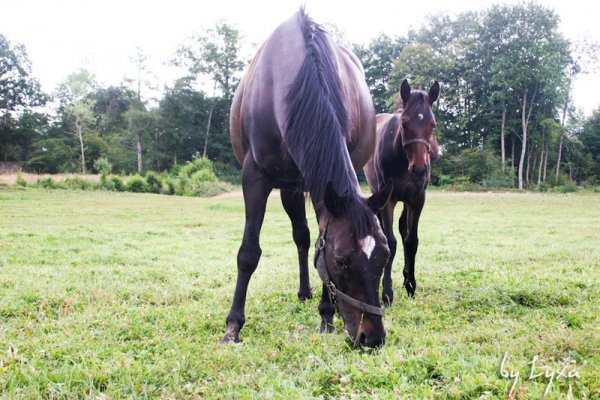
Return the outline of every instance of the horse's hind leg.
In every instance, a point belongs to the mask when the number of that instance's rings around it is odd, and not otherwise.
[[[400,232],[403,238],[404,258],[405,264],[403,272],[404,278],[404,286],[409,296],[413,297],[416,289],[415,266],[415,261],[419,243],[418,236],[418,224],[420,216],[424,203],[424,198],[409,206],[405,205],[400,221]]]
[[[390,200],[379,213],[380,220],[383,232],[386,236],[390,252],[390,256],[386,264],[384,271],[382,283],[382,300],[385,306],[390,307],[394,297],[392,281],[392,266],[396,252],[397,242],[393,230],[393,214],[396,203],[395,200],[390,199]]]
[[[311,298],[312,296],[309,280],[308,263],[308,254],[310,243],[310,233],[306,219],[304,194],[300,191],[290,190],[281,190],[281,198],[283,206],[291,221],[292,225],[293,238],[297,248],[299,263],[299,273],[300,281],[298,295],[299,300],[303,302]]]
[[[272,189],[271,185],[260,173],[251,155],[247,155],[244,161],[242,176],[242,186],[244,195],[245,211],[245,228],[242,243],[238,251],[237,262],[238,273],[236,287],[231,308],[226,320],[227,327],[223,342],[239,342],[239,333],[245,322],[245,305],[247,290],[250,279],[258,264],[262,250],[259,245],[259,237],[264,217],[267,199]]]

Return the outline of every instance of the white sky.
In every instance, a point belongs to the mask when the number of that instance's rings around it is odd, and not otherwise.
[[[158,76],[157,87],[171,84],[178,74],[163,64],[174,55],[175,49],[194,33],[201,33],[221,19],[237,27],[243,33],[247,44],[262,42],[278,24],[293,14],[301,4],[306,4],[306,11],[319,23],[331,22],[342,29],[350,42],[367,43],[382,31],[390,36],[405,35],[409,27],[420,27],[426,15],[439,12],[455,13],[486,8],[493,4],[478,0],[430,0],[426,1],[404,0],[373,0],[369,1],[339,0],[181,0],[158,1],[151,0],[0,0],[0,31],[14,44],[24,44],[33,68],[33,73],[41,82],[44,91],[51,92],[70,73],[83,66],[92,70],[103,85],[119,85],[125,76],[135,77],[135,69],[130,59],[138,46],[148,55],[149,68]],[[600,42],[600,25],[597,20],[600,4],[587,0],[544,0],[539,3],[555,10],[561,18],[561,30],[567,38],[574,40],[586,34]],[[578,78],[574,88],[574,103],[588,114],[600,105],[600,73]],[[496,3],[517,3],[519,0],[500,0]]]

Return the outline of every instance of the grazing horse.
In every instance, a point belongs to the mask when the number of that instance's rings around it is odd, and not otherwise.
[[[299,300],[303,301],[311,297],[308,272],[308,255],[310,236],[305,214],[304,192],[308,192],[316,212],[320,233],[316,248],[315,263],[324,285],[319,308],[322,320],[320,332],[332,332],[334,312],[337,308],[355,345],[373,347],[384,343],[385,333],[378,291],[382,272],[389,255],[387,241],[377,221],[376,213],[387,201],[392,187],[386,188],[367,199],[362,198],[356,173],[370,158],[375,142],[375,112],[361,64],[351,52],[333,43],[325,31],[304,13],[304,8],[276,29],[258,51],[240,83],[233,100],[230,119],[230,136],[235,157],[242,165],[242,184],[245,206],[245,228],[237,259],[238,276],[232,306],[226,320],[227,327],[223,342],[239,342],[239,333],[245,322],[245,304],[248,284],[261,256],[259,240],[267,199],[273,188],[281,189],[281,201],[291,221],[293,238],[298,252],[300,275]]]
[[[439,95],[440,87],[437,81],[433,84],[428,93],[420,90],[412,90],[406,78],[401,85],[400,98],[403,108],[392,114],[377,114],[377,140],[375,152],[365,167],[366,178],[372,191],[378,191],[391,180],[393,184],[393,191],[388,201],[378,214],[384,232],[387,238],[391,254],[384,271],[382,297],[384,304],[389,307],[393,300],[393,295],[391,271],[397,244],[393,231],[393,213],[397,202],[402,201],[404,206],[399,222],[399,230],[402,240],[404,252],[404,286],[410,296],[414,297],[416,282],[414,271],[415,261],[418,245],[418,222],[424,205],[426,189],[430,179],[431,165],[439,156],[438,144],[432,134],[436,121],[431,107]]]

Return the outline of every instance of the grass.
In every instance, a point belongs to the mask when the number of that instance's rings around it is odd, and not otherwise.
[[[386,310],[387,344],[375,351],[352,350],[338,320],[336,334],[318,335],[317,296],[303,305],[297,301],[298,271],[290,224],[275,194],[270,197],[261,240],[263,255],[250,287],[241,345],[220,345],[235,283],[236,255],[243,228],[243,203],[238,192],[211,199],[105,192],[0,189],[0,398],[163,398],[384,398],[499,399],[538,398],[600,398],[600,305],[599,194],[590,194],[430,193],[422,218],[417,266],[417,294],[412,300],[403,293],[399,254],[394,269],[396,303]],[[319,287],[317,272],[311,268],[312,287]],[[314,218],[311,213],[312,240],[316,239]]]

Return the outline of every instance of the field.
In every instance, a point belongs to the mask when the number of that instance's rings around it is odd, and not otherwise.
[[[86,398],[109,399],[132,398],[350,398],[533,399],[600,398],[600,240],[600,194],[553,195],[504,193],[492,194],[430,192],[422,219],[416,269],[418,286],[415,299],[407,298],[401,286],[401,254],[394,267],[395,304],[386,310],[387,343],[381,350],[352,350],[338,318],[334,335],[318,335],[317,296],[303,305],[297,301],[298,265],[290,225],[275,192],[270,198],[261,241],[263,256],[250,285],[241,345],[220,344],[236,278],[236,255],[243,228],[243,203],[239,193],[208,199],[143,194],[0,188],[0,398]],[[311,268],[312,288],[321,286],[316,272]],[[314,218],[311,213],[312,241],[316,239]]]

